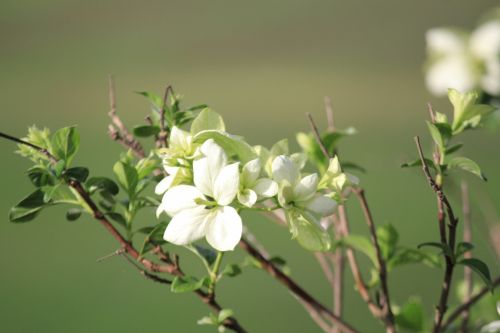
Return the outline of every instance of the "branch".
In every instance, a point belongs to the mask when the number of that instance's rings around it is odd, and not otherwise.
[[[173,90],[171,85],[167,85],[165,89],[164,95],[161,108],[160,111],[160,132],[158,136],[157,145],[160,147],[166,147],[167,145],[167,137],[168,135],[165,124],[165,109],[167,105],[169,94],[172,95],[174,94]]]
[[[438,198],[439,203],[445,207],[446,209],[449,221],[448,228],[448,242],[443,244],[448,246],[454,254],[455,249],[456,233],[456,228],[458,223],[458,219],[455,216],[452,208],[446,196],[442,190],[441,186],[438,185],[432,176],[425,160],[419,137],[415,136],[415,141],[420,159],[422,164],[422,168],[429,184],[436,194]],[[434,322],[433,333],[437,333],[441,331],[441,326],[447,307],[448,299],[450,291],[455,264],[453,259],[449,255],[445,254],[446,265],[439,302],[436,308]]]
[[[460,317],[463,312],[466,311],[475,304],[483,297],[488,294],[492,290],[488,287],[483,287],[479,292],[470,298],[470,299],[459,306],[451,313],[445,322],[441,326],[442,331],[446,330],[450,324]],[[500,286],[500,277],[497,277],[492,283],[493,288]]]
[[[307,112],[306,115],[308,119],[309,123],[317,142],[319,145],[321,150],[325,157],[329,160],[330,158],[330,154],[328,151],[321,138],[321,136],[316,125],[312,116],[311,113]]]
[[[268,260],[254,247],[249,243],[246,239],[242,238],[239,245],[262,265],[262,268],[286,287],[297,297],[302,301],[308,304],[314,310],[334,323],[345,333],[356,333],[358,331],[345,322],[322,304],[320,303],[312,296],[294,281]]]
[[[472,237],[470,207],[468,188],[467,184],[464,180],[461,185],[462,197],[462,206],[464,227],[463,230],[463,241],[470,243],[472,242]],[[464,266],[464,270],[465,292],[465,302],[469,301],[472,293],[473,288],[473,284],[472,271],[468,266]],[[469,319],[469,311],[467,310],[462,312],[462,319],[461,328],[462,332],[467,332],[467,328]],[[470,250],[464,253],[464,258],[472,258],[472,254]]]
[[[108,114],[113,124],[108,126],[108,133],[110,137],[132,151],[136,156],[140,158],[144,158],[145,156],[144,150],[141,145],[128,130],[117,114],[114,80],[111,74],[109,77],[109,92],[110,110]]]
[[[356,188],[352,190],[357,196],[362,207],[369,230],[373,244],[375,248],[378,265],[378,270],[383,300],[382,306],[384,313],[384,319],[386,326],[387,332],[395,332],[395,322],[393,313],[391,308],[391,304],[388,285],[388,280],[386,264],[381,251],[373,218],[366,199],[364,189]]]
[[[57,159],[46,149],[33,144],[13,136],[0,132],[0,137],[4,138],[11,141],[27,146],[34,149],[40,153],[46,156],[51,163],[55,164],[57,163]]]

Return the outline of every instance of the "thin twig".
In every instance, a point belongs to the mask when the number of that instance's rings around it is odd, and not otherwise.
[[[121,248],[118,249],[109,254],[104,256],[97,259],[97,262],[101,262],[105,260],[109,259],[113,257],[121,254],[125,252],[125,249]]]
[[[144,158],[145,156],[144,150],[141,144],[134,137],[128,130],[117,113],[116,101],[115,88],[114,80],[111,74],[108,81],[109,85],[109,94],[110,110],[108,114],[114,126],[108,126],[108,133],[112,139],[119,142],[126,147],[132,150],[135,155],[140,158]]]
[[[372,242],[375,248],[378,266],[378,271],[383,299],[384,322],[385,322],[387,333],[391,333],[395,332],[395,319],[391,307],[391,303],[388,285],[388,280],[386,264],[379,244],[374,221],[363,189],[356,188],[352,190],[355,193],[359,200],[367,222]]]
[[[467,183],[464,180],[461,185],[462,199],[462,203],[463,221],[464,225],[463,230],[463,241],[468,243],[472,243],[472,235],[470,205],[469,195]],[[473,288],[473,282],[472,271],[468,266],[464,266],[465,295],[464,301],[467,302],[470,300]],[[462,312],[462,318],[461,329],[462,333],[467,333],[467,329],[469,318],[469,311],[467,310]],[[472,254],[470,250],[464,253],[464,258],[472,258]]]
[[[491,292],[490,287],[486,286],[474,295],[470,297],[470,299],[459,306],[447,317],[446,321],[442,324],[441,329],[444,333],[449,326],[451,324],[461,316],[463,312],[469,309],[476,303],[486,295]],[[495,288],[500,286],[500,277],[498,277],[492,281],[492,287]]]
[[[311,114],[311,113],[307,112],[306,115],[308,119],[309,123],[317,142],[319,145],[325,157],[330,158],[330,154],[327,149],[322,140],[321,137],[320,133],[317,127]]]
[[[165,115],[169,94],[172,95],[174,94],[171,85],[167,85],[165,89],[164,96],[162,101],[162,105],[160,111],[160,132],[158,136],[157,143],[160,147],[166,147],[167,145],[167,138],[168,134],[166,130],[165,121]]]
[[[324,99],[325,110],[326,114],[328,127],[328,131],[331,132],[335,131],[335,125],[333,111],[331,98],[329,96],[325,96]]]

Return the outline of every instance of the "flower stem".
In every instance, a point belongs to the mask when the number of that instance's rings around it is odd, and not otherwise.
[[[210,280],[211,278],[210,284],[208,288],[208,293],[210,297],[213,297],[215,291],[215,287],[217,280],[219,271],[222,261],[224,253],[225,252],[219,251],[217,254],[217,256],[212,269],[210,273]]]

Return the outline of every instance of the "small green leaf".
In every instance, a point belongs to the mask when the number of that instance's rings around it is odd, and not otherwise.
[[[396,324],[401,328],[407,329],[413,332],[422,332],[424,328],[425,320],[425,312],[422,304],[419,299],[415,298],[410,298],[408,301],[400,310],[395,316]]]
[[[343,245],[354,249],[355,250],[359,251],[367,256],[372,262],[375,267],[378,267],[378,262],[375,249],[370,240],[363,236],[359,235],[352,234],[342,238],[340,241],[340,245]]]
[[[225,125],[223,120],[221,116],[216,112],[208,108],[202,110],[198,116],[193,120],[191,127],[191,135],[195,135],[203,131],[210,130],[214,130],[224,132],[225,130]]]
[[[204,279],[202,279],[198,280],[197,278],[190,276],[176,276],[171,285],[171,291],[175,293],[180,293],[191,292],[201,288],[202,287],[204,283]]]
[[[69,221],[75,221],[81,216],[83,211],[81,209],[73,208],[74,209],[69,209],[66,213],[66,219]]]
[[[127,223],[125,218],[122,214],[115,212],[108,212],[104,215],[107,217],[116,222],[122,226],[126,228]]]
[[[66,161],[66,165],[70,165],[71,161],[78,150],[80,143],[80,138],[76,129],[73,125],[72,127],[68,127],[62,128],[55,132],[52,136],[51,141],[52,149],[52,153],[57,159]]]
[[[430,122],[427,121],[427,125],[429,129],[431,135],[434,141],[438,147],[440,152],[444,155],[446,148],[446,144],[449,139],[451,136],[451,128],[448,124],[442,123],[438,123],[434,124]]]
[[[488,266],[482,261],[478,259],[474,258],[467,258],[459,261],[456,263],[459,264],[464,265],[469,267],[473,271],[480,276],[483,281],[490,290],[492,290],[493,286],[492,284],[490,272]]]
[[[274,144],[271,148],[270,151],[271,156],[275,156],[274,157],[281,155],[289,155],[289,148],[288,139],[282,139]]]
[[[377,228],[376,233],[378,238],[381,251],[383,256],[386,261],[393,256],[395,252],[399,237],[397,231],[392,225],[389,224],[384,226]]]
[[[433,247],[441,249],[444,254],[449,257],[453,258],[453,253],[449,246],[446,244],[441,243],[437,242],[426,242],[418,245],[417,248],[419,249],[423,247]]]
[[[477,163],[470,159],[463,157],[454,157],[449,161],[447,165],[447,169],[450,170],[456,168],[461,169],[465,171],[467,171],[477,176],[483,180],[484,181],[488,180],[487,179],[481,171],[481,170]]]
[[[167,225],[167,222],[161,222],[152,228],[147,235],[144,240],[143,245],[140,251],[141,256],[145,254],[151,250],[155,245],[161,245],[167,242],[163,239],[163,235]]]
[[[257,156],[253,148],[240,137],[234,136],[227,133],[215,130],[207,130],[197,133],[194,137],[194,143],[202,143],[207,140],[212,139],[219,145],[223,148],[228,155],[237,155],[243,164],[247,162],[256,158]]]
[[[140,125],[133,128],[133,132],[134,136],[138,137],[143,138],[154,136],[159,134],[161,129],[157,126],[151,125]]]
[[[51,166],[53,173],[56,178],[60,178],[66,166],[66,161],[64,160],[59,160],[55,165]]]
[[[217,255],[217,253],[211,248],[210,248],[195,244],[192,249],[197,252],[200,256],[204,258],[208,265],[213,265],[216,259]]]
[[[49,185],[49,186],[54,184],[54,181],[51,175],[46,169],[41,167],[36,166],[31,168],[28,171],[28,176],[32,183],[37,187],[41,187]]]
[[[88,177],[89,173],[88,169],[84,167],[74,167],[64,171],[64,175],[70,179],[74,179],[82,183],[85,182]]]
[[[472,250],[474,247],[474,245],[468,242],[460,242],[457,246],[456,252],[456,256],[457,258],[461,256],[465,253]]]
[[[401,266],[407,264],[415,264],[420,263],[432,268],[437,268],[441,267],[441,263],[437,254],[425,252],[422,250],[410,248],[402,248],[397,251],[395,255],[387,261],[388,270],[392,270],[393,268]]]
[[[422,160],[418,159],[411,162],[407,162],[400,165],[401,168],[406,168],[420,166],[421,168],[422,164]],[[425,158],[425,161],[428,167],[433,169],[436,170],[436,168],[433,161],[427,158]]]
[[[132,166],[128,164],[121,161],[119,161],[114,165],[113,170],[117,178],[118,182],[128,193],[130,197],[134,197],[138,183],[138,174],[136,169]]]
[[[269,259],[269,263],[270,262],[281,270],[285,275],[289,275],[291,274],[291,270],[284,259],[278,256],[274,256]]]
[[[292,238],[297,240],[301,246],[310,251],[328,251],[331,246],[331,240],[329,235],[315,220],[310,221],[300,214],[295,212],[287,212],[287,218],[292,236]]]
[[[234,312],[230,309],[224,309],[219,312],[218,319],[219,323],[221,323],[221,324],[228,318],[234,315]]]
[[[119,188],[117,184],[112,180],[108,178],[104,177],[94,177],[89,179],[86,183],[87,187],[88,187],[90,192],[93,192],[99,189],[99,190],[103,190],[113,195],[117,195],[119,192]]]
[[[445,152],[447,156],[459,150],[463,147],[463,143],[458,143],[454,145],[447,148]]]
[[[15,223],[26,222],[33,220],[46,205],[44,198],[44,192],[38,188],[37,190],[28,196],[23,199],[11,209],[9,213],[9,217],[10,221]]]
[[[238,265],[234,264],[230,264],[226,266],[225,267],[222,272],[222,274],[227,276],[230,277],[234,277],[240,275],[242,272],[241,268]]]

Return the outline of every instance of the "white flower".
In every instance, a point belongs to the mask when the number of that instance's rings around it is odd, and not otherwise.
[[[242,221],[236,210],[229,206],[236,196],[239,188],[239,176],[238,163],[228,164],[226,155],[222,148],[210,139],[201,146],[200,151],[205,157],[194,161],[193,170],[194,186],[188,185],[174,186],[165,193],[162,202],[157,211],[157,215],[165,212],[172,217],[164,233],[164,240],[179,245],[186,245],[204,237],[212,247],[220,251],[226,251],[233,250],[240,240],[242,232]]]
[[[428,88],[434,95],[447,95],[448,89],[452,88],[462,92],[470,91],[476,87],[478,78],[474,65],[471,60],[465,55],[459,54],[444,57],[432,64],[427,71],[426,82]]]
[[[481,79],[481,84],[484,90],[488,93],[492,95],[500,95],[500,53],[497,59],[493,58],[485,61],[484,65],[486,69],[486,73]]]
[[[301,178],[300,171],[297,165],[288,157],[281,155],[274,159],[272,166],[273,179],[280,184],[280,190],[278,194],[278,199],[282,207],[287,208],[296,208],[306,213],[310,213],[317,214],[321,216],[327,216],[333,214],[336,207],[336,201],[330,198],[317,193],[317,189],[319,180],[316,173]]]
[[[240,178],[240,190],[238,193],[238,198],[239,202],[248,207],[252,207],[259,198],[269,198],[275,196],[278,191],[278,186],[276,182],[268,178],[259,178],[262,169],[260,161],[258,158],[245,163]]]
[[[426,36],[426,40],[428,51],[432,53],[440,55],[451,54],[455,54],[460,53],[466,51],[466,40],[465,35],[458,32],[454,30],[446,28],[434,28],[427,31]]]
[[[472,53],[477,57],[484,60],[493,59],[500,61],[498,57],[500,56],[500,21],[489,21],[478,27],[472,34],[470,40],[470,48]]]

